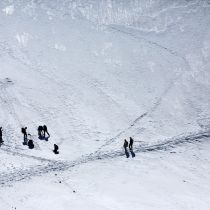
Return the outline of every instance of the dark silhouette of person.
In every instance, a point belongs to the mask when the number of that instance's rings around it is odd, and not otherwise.
[[[123,146],[125,150],[126,157],[128,158],[129,156],[128,149],[127,151],[128,146],[128,142],[125,138],[124,143],[124,145]]]
[[[0,143],[3,143],[4,142],[2,136],[2,127],[0,127]]]
[[[21,128],[23,129],[21,130],[24,136],[24,144],[28,145],[27,144],[27,127],[23,127],[25,128]]]
[[[56,154],[59,154],[58,148],[59,150],[59,148],[57,144],[54,144],[54,148],[53,152]]]
[[[124,149],[127,149],[128,145],[128,142],[125,138],[124,142],[124,146],[123,144]]]
[[[47,126],[45,124],[43,127],[44,135],[44,139],[47,132],[49,138],[50,134],[48,132]]]
[[[134,141],[132,137],[130,137],[129,148],[130,152],[132,156],[133,159],[135,156],[135,154],[133,150],[133,145]]]
[[[34,147],[33,139],[32,141],[31,138],[28,142],[28,145],[29,149],[33,149]]]
[[[44,131],[43,126],[38,126],[38,134],[39,138],[42,138],[43,137],[43,133]]]
[[[130,137],[129,148],[131,150],[133,150],[133,143],[134,141],[132,137]]]

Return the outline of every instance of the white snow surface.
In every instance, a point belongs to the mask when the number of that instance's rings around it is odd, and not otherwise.
[[[139,209],[195,209],[208,210],[210,206],[210,152],[210,0],[159,0],[155,1],[141,0],[77,0],[33,0],[0,0],[0,124],[3,128],[3,138],[5,142],[0,146],[0,209],[34,209],[38,210],[47,209],[102,209]],[[128,139],[131,135],[134,139],[134,151],[137,157],[126,159],[122,149],[124,138]],[[21,130],[22,126],[27,126],[35,145],[33,150],[22,144],[23,140]],[[50,137],[48,141],[37,139],[37,127],[44,124],[48,126]],[[54,142],[59,145],[60,155],[55,155],[52,151]]]

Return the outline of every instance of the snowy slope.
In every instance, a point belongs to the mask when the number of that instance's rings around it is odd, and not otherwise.
[[[201,138],[209,135],[210,119],[210,1],[155,1],[137,0],[125,1],[121,0],[109,1],[84,0],[78,1],[63,0],[57,1],[1,0],[0,5],[0,126],[3,126],[5,144],[0,147],[3,165],[2,176],[8,169],[9,179],[0,178],[1,183],[20,181],[22,177],[17,175],[23,170],[23,179],[28,179],[32,175],[41,175],[53,170],[68,169],[75,165],[108,156],[121,156],[123,139],[133,135],[137,153],[164,145],[170,146],[172,142]],[[20,131],[22,126],[27,126],[30,134],[35,143],[35,149],[31,151],[22,144],[22,135]],[[51,136],[48,142],[38,140],[36,128],[41,124],[47,124]],[[58,157],[52,153],[53,143],[59,144],[61,152]],[[85,166],[84,171],[92,171],[91,167],[98,167],[93,162],[89,165]],[[117,203],[103,208],[124,209]],[[155,209],[154,205],[150,208],[146,202],[136,209],[142,208]],[[206,197],[200,209],[207,209]],[[166,210],[171,204],[169,200],[169,205],[159,207]],[[132,179],[137,180],[140,169]],[[31,174],[34,165],[39,169]],[[193,161],[189,157],[186,168]],[[209,161],[204,165],[209,172]],[[201,163],[206,157],[206,150],[204,156],[201,156]],[[202,182],[207,182],[209,178],[208,174]],[[120,160],[120,164],[127,164],[124,159]],[[134,168],[138,165],[137,161],[132,163]],[[112,160],[113,164],[118,164],[118,160]],[[111,162],[105,161],[107,167]],[[114,173],[122,169],[116,168]],[[42,209],[43,205],[34,209]],[[177,160],[177,164],[183,160],[176,154],[182,160]],[[5,210],[9,208],[5,203]],[[92,175],[97,179],[97,174]],[[196,146],[192,149],[196,152]],[[107,171],[113,171],[112,167]],[[195,203],[196,209],[199,203]]]

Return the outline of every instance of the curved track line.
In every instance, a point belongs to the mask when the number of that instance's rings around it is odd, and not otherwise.
[[[181,74],[180,74],[175,78],[173,78],[173,79],[168,85],[163,92],[152,106],[149,110],[142,114],[133,121],[126,129],[121,131],[116,135],[110,139],[106,141],[106,143],[102,145],[97,149],[100,150],[106,146],[110,145],[113,142],[119,138],[133,127],[139,123],[142,119],[156,111],[156,110],[160,105],[163,99],[173,87],[175,82],[183,75]],[[140,130],[145,130],[142,128],[140,128]]]

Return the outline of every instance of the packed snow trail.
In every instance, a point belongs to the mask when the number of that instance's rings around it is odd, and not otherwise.
[[[52,172],[69,170],[74,167],[83,164],[99,160],[103,160],[120,157],[126,155],[120,149],[116,151],[104,152],[97,151],[88,155],[83,156],[74,161],[66,162],[68,161],[57,161],[34,157],[34,156],[25,155],[18,153],[12,153],[15,155],[31,158],[42,161],[42,164],[35,165],[23,170],[22,169],[18,169],[11,172],[5,173],[0,173],[0,186],[2,187],[11,185],[16,182],[24,180],[29,179],[35,176],[40,176]],[[185,136],[175,137],[165,142],[148,146],[141,146],[135,147],[134,153],[145,152],[158,151],[162,150],[166,150],[185,143],[191,143],[202,140],[206,140],[206,138],[210,137],[210,131],[203,131],[205,132],[200,132],[192,134]],[[9,149],[0,148],[1,150],[5,150],[9,152]]]
[[[1,150],[5,152],[14,156],[18,156],[27,158],[37,160],[43,162],[52,162],[53,160],[41,157],[30,155],[25,154],[18,151],[19,150],[21,149],[19,148],[15,148],[17,147],[10,148],[12,147],[6,144],[2,144],[0,147],[0,151]],[[35,144],[35,148],[36,146],[38,144]],[[24,151],[23,148],[22,150]],[[14,151],[15,150],[17,151]]]

